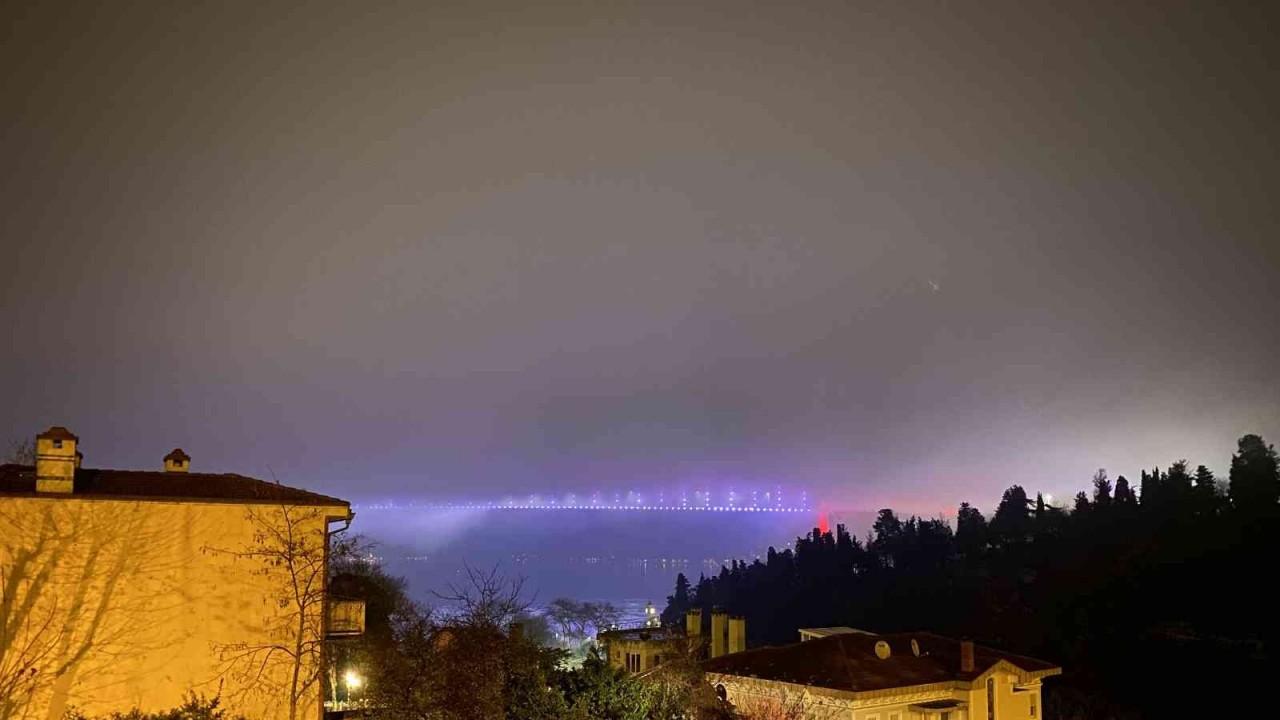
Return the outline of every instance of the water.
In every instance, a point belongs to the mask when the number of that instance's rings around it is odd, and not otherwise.
[[[674,587],[676,574],[682,572],[695,584],[700,574],[715,574],[732,559],[749,561],[764,556],[771,545],[781,551],[814,526],[816,518],[802,514],[684,512],[359,508],[353,530],[378,542],[377,552],[389,571],[408,578],[411,592],[418,600],[433,601],[432,590],[442,592],[451,584],[465,583],[464,564],[487,571],[496,567],[506,576],[524,578],[526,596],[539,605],[557,597],[611,602],[625,610],[628,622],[642,622],[644,603],[650,601],[660,610]]]

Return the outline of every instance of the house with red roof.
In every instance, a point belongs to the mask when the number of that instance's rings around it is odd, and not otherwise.
[[[813,720],[1039,720],[1042,712],[1042,679],[1060,674],[1062,669],[1052,663],[926,632],[878,634],[846,628],[818,628],[801,630],[802,643],[753,649],[712,658],[703,664],[707,677],[721,698],[739,708],[768,717],[802,717]]]

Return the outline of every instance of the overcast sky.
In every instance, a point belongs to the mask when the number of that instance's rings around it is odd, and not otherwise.
[[[641,487],[722,480],[803,486],[846,507],[943,508],[967,499],[988,508],[1009,483],[1062,494],[1084,487],[1097,467],[1124,474],[1187,457],[1224,473],[1237,436],[1250,431],[1280,441],[1280,163],[1277,24],[1262,11],[1216,3],[983,2],[558,3],[328,2],[288,11],[281,3],[4,3],[0,48],[0,316],[10,341],[0,358],[0,440],[25,438],[56,422],[80,434],[88,466],[157,468],[169,448],[184,447],[198,470],[243,472],[360,498],[372,493],[483,494]]]

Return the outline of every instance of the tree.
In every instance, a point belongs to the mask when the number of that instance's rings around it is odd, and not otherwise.
[[[465,582],[460,584],[450,583],[444,593],[434,591],[434,595],[457,609],[456,622],[461,625],[502,630],[508,627],[517,616],[527,611],[532,604],[524,595],[524,577],[509,578],[503,575],[497,565],[485,572],[464,563]]]
[[[1252,513],[1273,512],[1280,497],[1280,473],[1278,467],[1277,454],[1273,446],[1267,445],[1259,435],[1249,434],[1239,438],[1237,452],[1232,457],[1229,479],[1229,496],[1232,503],[1237,509]]]
[[[662,624],[670,626],[683,626],[684,619],[686,611],[691,608],[690,584],[686,576],[682,572],[677,575],[674,593],[667,597],[667,605],[661,615]]]
[[[1216,514],[1220,506],[1216,476],[1204,465],[1200,465],[1195,469],[1193,494],[1197,511],[1210,514]]]
[[[1013,485],[1005,491],[989,526],[993,539],[1002,544],[1019,544],[1028,540],[1031,530],[1030,502],[1025,490],[1019,485]]]
[[[1131,488],[1127,479],[1121,474],[1116,481],[1114,497],[1115,504],[1122,508],[1131,508],[1137,506],[1137,500]]]
[[[579,671],[562,675],[562,689],[571,709],[568,717],[574,720],[647,720],[649,705],[646,688],[627,674],[610,666],[605,658],[596,650],[591,650]]]
[[[135,709],[125,713],[115,712],[99,718],[95,720],[244,720],[243,716],[230,716],[222,706],[219,697],[208,698],[202,695],[190,693],[181,705],[172,709],[155,713],[144,712]],[[91,720],[77,710],[71,709],[63,716],[63,720]]]
[[[956,541],[960,554],[968,558],[978,558],[986,547],[987,523],[981,512],[966,502],[962,502],[957,513],[957,526],[955,535]]]
[[[1091,503],[1088,496],[1084,491],[1079,491],[1074,498],[1073,513],[1074,517],[1082,518],[1088,514],[1091,509]]]
[[[1112,485],[1108,479],[1106,470],[1100,468],[1094,475],[1092,480],[1093,492],[1093,504],[1099,508],[1104,510],[1110,507],[1112,500]]]
[[[11,442],[3,463],[9,463],[30,466],[35,464],[35,447],[29,438]]]
[[[237,697],[253,695],[265,698],[282,698],[287,702],[289,720],[298,718],[300,705],[319,690],[325,667],[323,660],[325,609],[325,590],[327,554],[324,511],[319,508],[283,504],[266,508],[250,506],[245,509],[246,518],[253,529],[252,540],[247,547],[229,548],[208,546],[204,551],[258,563],[256,574],[267,579],[271,589],[264,601],[276,610],[268,615],[266,631],[250,640],[221,644],[215,650],[223,664],[223,674],[236,679]]]
[[[1148,474],[1146,470],[1141,471],[1139,490],[1139,501],[1145,507],[1150,507],[1156,504],[1159,491],[1159,471],[1157,467],[1152,474]]]

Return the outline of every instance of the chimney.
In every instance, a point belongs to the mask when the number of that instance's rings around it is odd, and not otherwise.
[[[746,649],[745,636],[745,618],[741,616],[732,616],[728,622],[728,653],[734,653],[741,652]]]
[[[686,611],[686,636],[692,638],[700,636],[702,624],[702,610],[699,608],[693,608]]]
[[[73,492],[75,472],[78,465],[77,437],[64,427],[54,426],[36,436],[36,492],[41,493],[63,493],[68,494]]]
[[[970,673],[974,672],[975,664],[975,647],[973,642],[965,640],[960,642],[960,671],[964,673]]]
[[[727,626],[728,616],[726,612],[717,608],[712,610],[711,619],[711,658],[719,657],[726,654],[727,634]]]
[[[168,473],[183,473],[188,472],[191,458],[180,448],[176,448],[164,457],[164,471]]]

